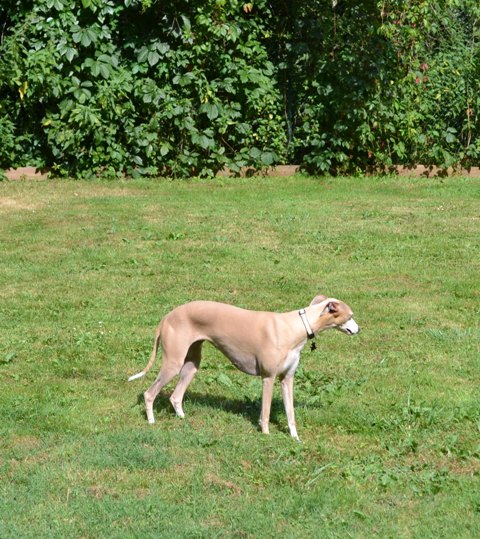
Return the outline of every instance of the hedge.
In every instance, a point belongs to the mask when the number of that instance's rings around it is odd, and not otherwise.
[[[479,164],[480,61],[479,28],[480,9],[476,0],[404,1],[397,0],[348,2],[343,0],[281,1],[173,0],[167,3],[153,0],[39,0],[33,1],[3,0],[0,12],[0,168],[30,165],[49,168],[54,174],[74,177],[131,175],[208,176],[225,167],[237,172],[243,166],[259,168],[281,163],[295,163],[312,172],[355,172],[370,167],[416,164],[466,167]]]

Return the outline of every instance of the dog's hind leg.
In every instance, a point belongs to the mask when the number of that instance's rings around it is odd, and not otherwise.
[[[201,359],[201,354],[202,342],[200,341],[192,344],[189,350],[184,364],[180,372],[180,379],[176,386],[174,391],[170,397],[170,401],[177,415],[182,418],[184,417],[184,413],[182,405],[184,395],[189,385],[193,379],[199,367]]]
[[[185,345],[181,344],[179,345],[175,344],[172,346],[163,346],[162,361],[162,366],[159,375],[155,381],[144,394],[144,397],[148,422],[151,424],[155,423],[153,408],[154,401],[163,387],[171,381],[182,370],[188,351]]]

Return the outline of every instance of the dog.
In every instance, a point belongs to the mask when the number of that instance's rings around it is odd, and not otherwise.
[[[161,341],[163,359],[160,372],[155,381],[144,394],[147,418],[150,425],[155,422],[153,408],[154,401],[163,387],[179,374],[180,378],[169,399],[178,417],[184,417],[182,403],[185,392],[200,366],[202,345],[205,340],[211,343],[218,349],[242,372],[262,378],[262,397],[260,423],[262,433],[269,434],[269,421],[274,381],[278,377],[281,382],[282,394],[290,435],[299,441],[295,420],[293,397],[293,378],[299,363],[300,354],[308,339],[313,339],[316,334],[328,329],[336,329],[348,335],[359,334],[360,328],[354,320],[352,311],[348,305],[336,299],[318,294],[307,308],[284,313],[279,313],[247,310],[226,304],[209,301],[194,301],[175,308],[161,320],[156,333],[153,350],[149,361],[144,370],[130,377],[129,382],[142,377],[150,370],[157,355],[159,345]]]

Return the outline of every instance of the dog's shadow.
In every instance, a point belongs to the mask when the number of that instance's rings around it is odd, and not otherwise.
[[[251,400],[247,398],[243,399],[226,398],[218,395],[211,395],[193,392],[189,392],[185,396],[183,404],[187,416],[190,409],[197,407],[225,412],[237,415],[251,422],[254,426],[259,428],[259,420],[261,409],[261,399]],[[282,423],[283,405],[281,400],[274,397],[272,401],[270,418],[270,422],[278,427],[283,427],[286,417]],[[154,409],[155,413],[167,411],[175,415],[175,413],[167,395],[162,392],[157,397],[154,404]],[[139,393],[137,400],[137,405],[144,405],[144,398],[143,393]],[[142,413],[146,420],[145,409]]]

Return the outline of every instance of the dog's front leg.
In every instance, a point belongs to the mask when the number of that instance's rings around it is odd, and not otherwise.
[[[261,410],[260,423],[261,429],[263,434],[269,434],[269,421],[272,398],[275,376],[270,377],[264,377],[262,380],[263,385],[262,390],[262,406]]]
[[[296,428],[295,416],[294,412],[293,389],[293,375],[291,376],[287,376],[281,381],[282,393],[288,424],[291,436],[298,441],[300,441]]]

